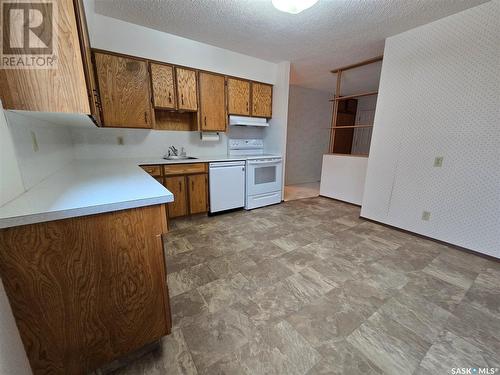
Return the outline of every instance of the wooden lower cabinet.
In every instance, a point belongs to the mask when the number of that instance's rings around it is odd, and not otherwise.
[[[174,202],[168,203],[168,214],[169,218],[173,218],[187,215],[188,211],[186,183],[186,176],[175,176],[171,177],[165,177],[165,187],[169,190],[174,194]]]
[[[198,174],[196,175],[191,175],[187,176],[188,187],[189,191],[189,213],[192,214],[203,213],[208,211],[208,174]]]
[[[174,195],[174,202],[168,203],[168,217],[172,218],[208,212],[209,207],[208,194],[208,167],[207,163],[186,163],[182,164],[163,165],[165,183],[164,184]]]
[[[115,359],[169,334],[171,329],[171,320],[162,241],[161,235],[168,230],[164,204],[101,214],[67,219],[10,228],[0,230],[0,274],[34,374],[86,374]]]

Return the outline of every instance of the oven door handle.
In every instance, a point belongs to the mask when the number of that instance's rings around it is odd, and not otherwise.
[[[248,161],[248,164],[251,165],[267,165],[280,164],[281,162],[281,160],[274,160],[270,161]]]

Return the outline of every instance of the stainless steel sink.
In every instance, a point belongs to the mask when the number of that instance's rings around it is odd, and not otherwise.
[[[193,160],[198,159],[197,157],[187,156],[176,156],[172,155],[170,156],[164,156],[163,159],[170,160]]]

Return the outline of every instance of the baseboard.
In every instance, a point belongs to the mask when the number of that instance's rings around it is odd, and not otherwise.
[[[444,241],[440,240],[427,236],[407,230],[399,227],[388,224],[364,217],[360,215],[359,218],[367,221],[381,225],[388,228],[392,229],[409,234],[440,244],[448,246],[454,249],[476,255],[486,259],[495,261],[500,263],[500,259],[490,255],[486,254],[470,249],[463,247]]]

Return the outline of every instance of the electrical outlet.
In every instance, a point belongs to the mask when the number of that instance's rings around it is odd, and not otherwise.
[[[117,144],[120,145],[124,145],[124,140],[123,136],[118,136],[117,139]]]
[[[445,159],[441,156],[437,157],[436,157],[434,161],[434,167],[442,167],[443,163],[443,159]]]
[[[38,152],[39,150],[38,142],[37,139],[36,135],[34,131],[30,131],[31,138],[32,142],[32,148],[34,152]]]
[[[431,212],[427,211],[423,211],[422,216],[422,220],[425,221],[429,221],[431,216]]]

